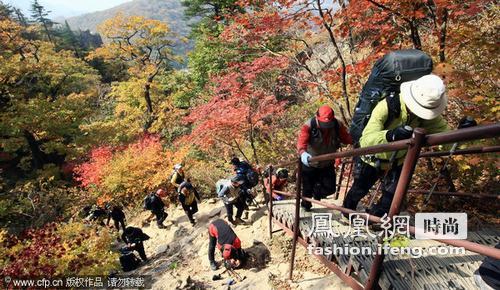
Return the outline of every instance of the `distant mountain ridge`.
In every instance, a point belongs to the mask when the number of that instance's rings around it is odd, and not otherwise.
[[[89,30],[92,32],[97,32],[97,27],[105,20],[113,17],[120,12],[126,15],[139,15],[148,18],[167,22],[172,32],[176,33],[182,36],[188,36],[190,32],[189,21],[186,20],[184,14],[184,8],[181,3],[181,0],[135,0],[124,3],[109,9],[104,10],[72,17],[66,19],[72,30]],[[177,48],[173,50],[177,53],[184,54],[190,49],[191,44],[179,43]]]

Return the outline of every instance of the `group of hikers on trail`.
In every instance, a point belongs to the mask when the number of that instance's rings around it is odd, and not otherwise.
[[[297,152],[300,157],[302,174],[302,193],[304,197],[320,200],[334,194],[336,190],[336,175],[334,162],[314,160],[317,156],[336,152],[343,145],[351,145],[355,148],[372,146],[411,138],[414,128],[423,128],[428,133],[436,133],[451,130],[442,115],[447,105],[446,86],[440,77],[432,73],[432,61],[429,56],[418,50],[401,50],[388,53],[376,63],[357,103],[350,129],[335,117],[334,109],[327,105],[320,106],[314,115],[306,121],[300,129],[297,140]],[[209,241],[208,257],[212,271],[218,269],[215,257],[215,247],[220,250],[225,266],[230,269],[237,268],[244,264],[248,256],[242,248],[242,243],[230,225],[244,224],[243,215],[249,204],[255,203],[255,195],[252,191],[259,183],[262,174],[265,195],[278,202],[286,198],[278,193],[286,188],[289,175],[288,169],[279,168],[274,172],[263,172],[234,156],[230,161],[234,173],[229,177],[218,180],[215,185],[215,192],[226,210],[228,223],[221,219],[214,220],[208,225]],[[343,202],[343,207],[356,210],[359,202],[379,179],[381,180],[382,195],[379,201],[367,210],[370,214],[380,217],[388,213],[401,172],[406,150],[362,156],[354,160],[354,181]],[[182,164],[176,164],[169,181],[178,196],[178,200],[192,225],[197,224],[193,214],[198,212],[199,193],[186,176]],[[115,222],[116,230],[121,225],[123,229],[122,240],[128,244],[126,251],[136,250],[143,261],[147,260],[143,244],[149,237],[138,228],[125,227],[124,214],[113,207],[108,214]],[[156,217],[158,228],[164,228],[163,223],[167,217],[163,200],[167,195],[166,190],[161,189],[151,193],[144,199],[144,209],[151,211],[151,217]],[[458,128],[463,128],[476,125],[468,118],[464,118]],[[311,202],[302,200],[301,207],[306,211],[310,211],[312,206]]]

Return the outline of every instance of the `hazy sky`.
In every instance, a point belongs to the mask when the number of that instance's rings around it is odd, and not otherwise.
[[[130,0],[39,0],[39,3],[43,5],[48,10],[52,11],[50,16],[55,18],[56,17],[64,16],[65,17],[73,16],[90,12],[107,9],[113,7],[122,3],[132,1]],[[14,6],[21,8],[27,15],[29,10],[32,0],[4,0],[4,2],[8,3]]]

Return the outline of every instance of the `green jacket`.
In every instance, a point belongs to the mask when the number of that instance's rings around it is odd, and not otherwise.
[[[384,99],[378,103],[372,112],[372,114],[364,130],[360,139],[360,146],[365,147],[389,143],[386,138],[387,131],[402,125],[408,125],[414,128],[424,128],[428,134],[438,133],[451,130],[448,125],[441,115],[433,120],[426,120],[419,118],[413,114],[409,113],[402,98],[400,96],[401,112],[398,118],[395,118],[386,128],[384,125],[388,117],[388,108],[387,103]],[[390,167],[389,161],[393,153],[391,152],[383,152],[375,155],[375,158],[382,159],[380,164],[382,169],[386,169]],[[407,150],[399,150],[396,156],[398,166],[403,163]],[[375,159],[368,156],[363,156],[362,159],[367,163],[375,167]]]

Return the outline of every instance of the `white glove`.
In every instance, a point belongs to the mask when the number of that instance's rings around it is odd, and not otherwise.
[[[305,166],[309,166],[309,160],[312,156],[307,152],[303,152],[301,155],[301,161]]]

